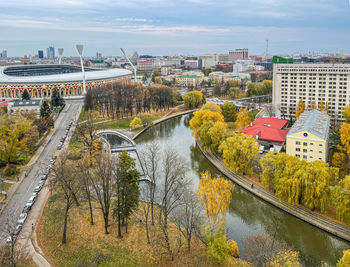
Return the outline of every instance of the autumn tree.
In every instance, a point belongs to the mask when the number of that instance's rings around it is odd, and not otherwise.
[[[43,101],[40,109],[40,117],[43,118],[47,119],[51,114],[51,110],[49,105],[48,102],[49,101]]]
[[[52,178],[50,181],[50,186],[52,190],[58,190],[59,194],[63,196],[65,201],[65,211],[64,216],[63,231],[61,245],[65,245],[67,240],[67,229],[69,212],[72,206],[75,205],[80,206],[79,202],[80,188],[81,188],[79,179],[76,179],[75,173],[77,171],[72,164],[68,162],[67,157],[64,153],[56,162],[52,170]]]
[[[256,158],[258,154],[259,147],[256,139],[248,135],[242,134],[235,134],[231,137],[229,137],[224,141],[223,141],[219,147],[219,152],[221,152],[225,165],[233,171],[245,174],[246,173],[252,173],[253,169],[252,168],[253,163]]]
[[[343,256],[337,263],[337,267],[345,267],[350,266],[350,250],[344,250],[343,252]]]
[[[204,110],[209,110],[213,112],[217,112],[221,113],[221,109],[220,106],[214,103],[206,103],[206,105],[205,103],[201,109]]]
[[[336,187],[334,194],[335,204],[336,202],[337,215],[338,219],[344,222],[348,225],[350,225],[350,176],[346,176],[343,180],[342,179]]]
[[[301,98],[298,103],[298,104],[295,116],[298,118],[300,115],[301,114],[304,112],[305,108],[305,104],[303,100]]]
[[[237,115],[236,124],[238,130],[240,131],[247,127],[251,121],[250,116],[249,118],[249,113],[247,108],[240,108],[240,109]]]
[[[210,172],[201,172],[201,178],[200,182],[198,186],[198,193],[200,197],[200,201],[205,208],[207,216],[213,224],[221,224],[225,222],[226,213],[227,213],[231,199],[233,188],[232,184],[230,182],[223,178],[218,177],[212,178]]]
[[[205,102],[205,98],[201,92],[195,90],[185,94],[186,95],[182,98],[184,99],[184,103],[185,107],[192,109],[193,108],[197,108]]]
[[[350,123],[350,106],[346,106],[346,108],[345,106],[342,113],[346,121],[346,123]]]
[[[193,136],[194,134],[195,138],[198,138],[198,132],[202,125],[207,122],[212,121],[213,123],[218,122],[224,122],[224,118],[222,114],[218,112],[214,112],[210,110],[202,110],[201,108],[201,110],[194,112],[194,116],[193,117],[190,121],[190,127],[193,131]]]
[[[138,128],[142,126],[142,121],[139,117],[135,117],[130,123],[130,128],[134,129]]]
[[[316,102],[314,101],[310,101],[310,110],[317,109]]]
[[[350,124],[346,123],[342,123],[342,125],[339,132],[340,132],[340,136],[342,145],[341,149],[349,156],[350,154]]]
[[[346,154],[342,152],[335,152],[332,157],[332,166],[339,168],[339,169],[342,173],[346,168],[347,164],[347,159],[348,159]]]
[[[236,120],[237,112],[237,108],[234,103],[229,102],[225,102],[221,107],[221,111],[224,117],[225,122],[234,122]]]
[[[156,76],[154,79],[156,84],[161,84],[162,82],[162,80],[160,76]]]

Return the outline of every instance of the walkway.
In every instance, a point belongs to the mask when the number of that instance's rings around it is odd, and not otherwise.
[[[333,222],[300,207],[288,205],[288,203],[280,201],[276,196],[255,184],[253,188],[251,186],[252,182],[246,178],[232,171],[225,166],[223,162],[211,153],[206,151],[203,151],[198,141],[196,141],[199,148],[207,159],[219,170],[227,177],[248,191],[269,203],[294,216],[308,223],[321,229],[345,240],[350,242],[350,229],[337,223]]]

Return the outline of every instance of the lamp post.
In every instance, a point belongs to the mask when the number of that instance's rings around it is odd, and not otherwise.
[[[64,50],[63,48],[58,48],[59,62],[60,65],[61,63],[61,61]]]
[[[123,48],[120,48],[120,49],[125,57],[127,59],[131,66],[134,70],[134,82],[137,82],[136,75],[136,69],[135,67],[127,56]]]
[[[85,74],[83,62],[83,56],[82,58],[83,52],[83,50],[84,46],[80,44],[77,44],[76,47],[76,49],[80,58],[81,65],[83,78],[83,95],[85,95],[86,91]]]

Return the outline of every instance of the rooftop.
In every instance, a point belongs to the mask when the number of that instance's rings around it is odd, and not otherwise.
[[[299,117],[290,130],[288,134],[289,135],[300,132],[305,131],[307,131],[323,139],[327,139],[328,138],[329,130],[330,118],[325,111],[321,111],[314,109],[310,111],[304,111]]]
[[[246,127],[242,132],[246,134],[254,137],[258,139],[258,140],[262,140],[266,141],[273,142],[285,143],[286,139],[286,135],[288,134],[288,130],[284,129],[288,124],[288,122],[289,121],[280,119],[269,117],[265,117],[263,118],[259,118],[253,122],[250,126]]]

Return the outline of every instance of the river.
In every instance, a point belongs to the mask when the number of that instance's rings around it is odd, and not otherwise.
[[[305,266],[317,266],[322,260],[334,267],[338,260],[342,255],[342,250],[350,248],[350,243],[335,237],[278,209],[246,191],[237,185],[235,185],[231,200],[230,207],[226,220],[226,230],[228,237],[236,241],[240,249],[241,254],[244,252],[245,240],[250,236],[257,234],[268,234],[286,243],[300,253],[301,258]],[[187,160],[190,168],[188,175],[192,182],[195,191],[200,179],[200,173],[204,171],[208,171],[214,176],[223,176],[204,156],[198,148],[189,128],[189,121],[192,115],[184,115],[163,122],[153,127],[142,134],[135,140],[139,153],[142,149],[142,146],[148,143],[157,140],[162,148],[169,147],[174,149],[183,157]]]

